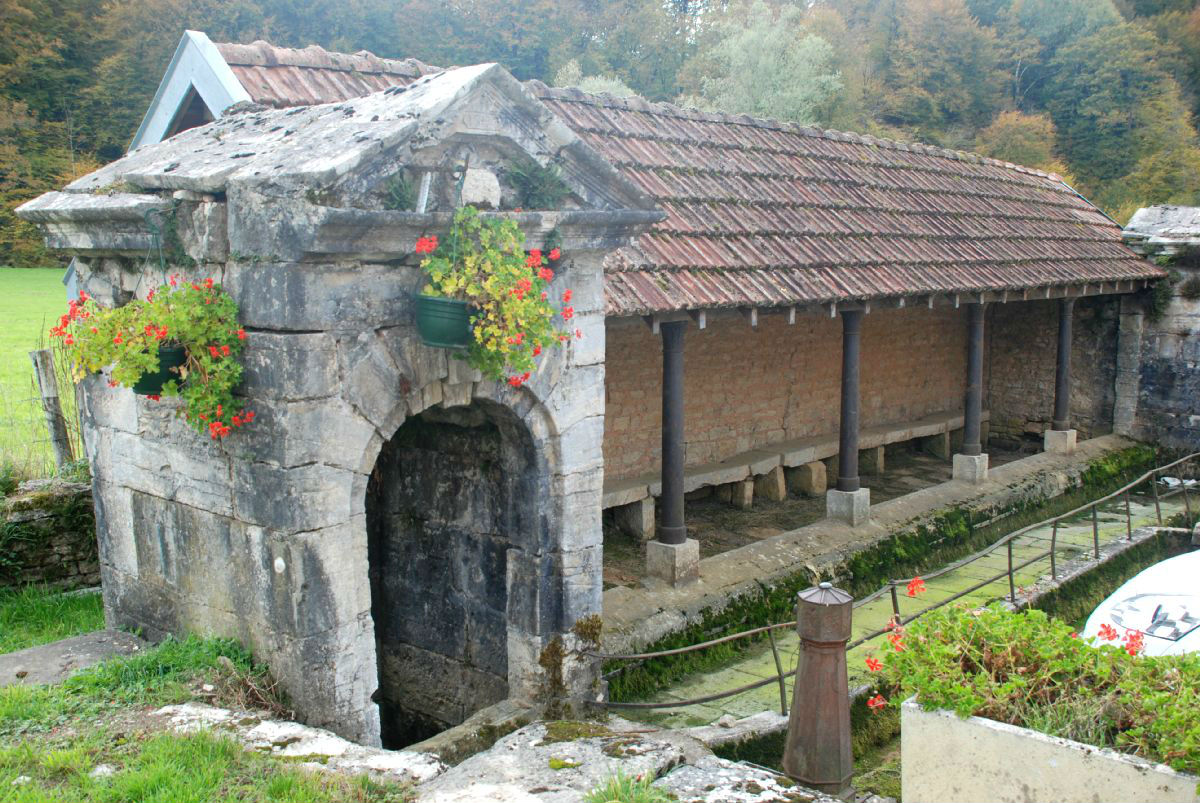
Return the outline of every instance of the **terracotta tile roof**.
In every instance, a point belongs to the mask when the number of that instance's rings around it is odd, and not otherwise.
[[[1122,244],[1120,228],[1055,176],[969,154],[739,116],[711,114],[629,98],[590,95],[531,82],[530,86],[556,114],[638,186],[656,199],[668,216],[630,248],[616,253],[607,264],[606,289],[609,314],[620,315],[720,306],[769,306],[945,292],[972,292],[1159,277],[1163,273]]]
[[[634,183],[656,199],[668,216],[633,247],[616,252],[605,265],[608,314],[621,315],[722,306],[773,306],[943,292],[973,292],[1160,277],[1163,273],[1122,244],[1120,228],[1056,177],[1041,172],[964,153],[739,116],[699,112],[637,98],[621,99],[553,88],[533,80],[526,85],[571,128]],[[385,60],[363,50],[356,54],[332,53],[314,45],[299,51],[259,41],[249,45],[215,44],[254,101],[278,107],[344,101],[439,71],[416,60]]]
[[[439,71],[414,59],[396,60],[381,58],[367,51],[350,54],[331,52],[314,45],[301,49],[281,48],[260,40],[251,44],[213,43],[254,102],[268,106],[285,107],[337,102],[359,97],[397,85],[406,85],[426,74]]]

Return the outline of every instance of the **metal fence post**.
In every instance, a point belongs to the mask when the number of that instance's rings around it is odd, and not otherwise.
[[[1125,509],[1127,521],[1127,540],[1132,540],[1132,521],[1130,503],[1130,494],[1128,490],[1124,494]]]
[[[851,794],[852,758],[846,646],[852,632],[853,597],[825,582],[797,594],[797,630],[801,643],[786,743],[782,766],[787,774],[804,785],[843,798]]]
[[[1054,519],[1052,526],[1052,535],[1050,551],[1051,571],[1051,580],[1056,579],[1057,575],[1056,566],[1056,547],[1058,523],[1058,519]]]
[[[1007,543],[1008,578],[1010,589],[1010,600],[1014,606],[1016,605],[1015,588],[1015,581],[1013,571],[1013,541],[1011,538]]]
[[[1157,470],[1153,470],[1150,480],[1152,487],[1154,501],[1158,525],[1162,527],[1163,523],[1162,513],[1157,484]]]
[[[1091,505],[1092,519],[1093,538],[1094,554],[1094,558],[1097,562],[1100,556],[1099,551],[1098,518],[1097,504]]]

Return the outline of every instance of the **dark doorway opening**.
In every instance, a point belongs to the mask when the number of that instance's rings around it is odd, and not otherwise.
[[[477,710],[508,697],[509,552],[522,548],[521,534],[533,530],[532,444],[524,427],[505,407],[478,401],[468,407],[429,410],[408,420],[382,449],[368,487],[366,508],[372,608],[376,636],[382,742],[386,748],[405,747],[461,722]]]

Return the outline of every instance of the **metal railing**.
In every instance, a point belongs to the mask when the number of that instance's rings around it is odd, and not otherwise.
[[[1059,545],[1058,532],[1060,523],[1087,511],[1091,512],[1093,561],[1100,562],[1099,506],[1123,496],[1126,522],[1126,540],[1132,540],[1133,530],[1130,495],[1134,488],[1150,482],[1158,526],[1163,526],[1162,500],[1182,493],[1186,517],[1191,521],[1191,504],[1187,481],[1181,481],[1179,487],[1162,494],[1158,489],[1160,474],[1200,459],[1198,452],[1153,469],[1107,495],[1063,513],[1017,529],[978,551],[923,576],[891,580],[876,591],[854,602],[855,610],[890,593],[894,613],[888,625],[847,643],[847,652],[882,635],[898,625],[904,625],[1007,577],[1010,603],[1017,606],[1016,572],[1049,557],[1052,581],[1058,577],[1057,553]],[[796,627],[796,621],[785,621],[739,632],[689,646],[653,652],[622,654],[590,652],[591,656],[605,660],[643,661],[688,653],[767,633],[777,670],[776,677],[768,677],[731,689],[690,699],[658,702],[605,702],[605,706],[616,709],[648,710],[684,707],[716,701],[777,683],[779,687],[781,714],[788,715],[786,680],[796,672],[784,672],[774,636],[775,629]],[[1000,549],[1005,549],[1007,554],[1006,569],[907,616],[901,615],[898,589],[916,580],[933,580],[991,555]],[[1048,525],[1052,528],[1049,548],[1018,564],[1014,563],[1014,541]],[[611,677],[630,667],[625,665],[604,676]]]

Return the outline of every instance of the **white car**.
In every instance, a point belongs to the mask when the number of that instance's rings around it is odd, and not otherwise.
[[[1096,637],[1092,643],[1122,645],[1126,632],[1134,630],[1144,633],[1142,654],[1153,656],[1200,652],[1200,550],[1162,561],[1144,570],[1125,583],[1096,608],[1087,621],[1082,637]],[[1107,624],[1116,629],[1119,638],[1107,643],[1099,637],[1100,627]]]

